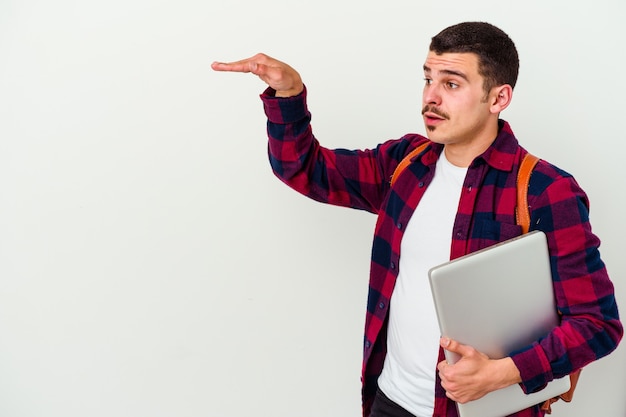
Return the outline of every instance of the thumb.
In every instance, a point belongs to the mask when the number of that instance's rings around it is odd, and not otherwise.
[[[253,61],[252,60],[249,64],[249,71],[253,74],[257,75],[258,76],[263,75],[266,71],[266,66],[257,62]]]
[[[443,336],[440,340],[441,347],[450,352],[458,354],[462,357],[466,356],[470,356],[474,350],[471,346],[462,344],[455,340]]]

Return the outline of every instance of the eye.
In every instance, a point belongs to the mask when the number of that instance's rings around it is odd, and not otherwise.
[[[432,79],[428,78],[424,78],[425,84],[428,85],[432,84]]]
[[[448,87],[451,89],[456,89],[460,86],[456,83],[452,82],[447,82]]]

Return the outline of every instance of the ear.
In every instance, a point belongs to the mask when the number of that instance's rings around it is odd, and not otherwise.
[[[511,102],[513,93],[513,90],[511,86],[506,84],[493,88],[489,98],[491,105],[490,109],[492,113],[497,114],[506,109]]]

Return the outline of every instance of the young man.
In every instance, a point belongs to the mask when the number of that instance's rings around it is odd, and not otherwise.
[[[485,22],[468,22],[448,27],[433,38],[424,66],[423,117],[429,139],[413,133],[362,151],[331,150],[321,146],[312,133],[306,99],[306,90],[298,73],[286,64],[262,54],[238,62],[212,64],[214,71],[253,72],[270,86],[262,96],[268,123],[270,163],[276,175],[295,190],[317,201],[366,210],[378,215],[372,254],[362,373],[363,416],[427,416],[448,417],[457,415],[454,403],[475,400],[494,390],[518,383],[526,393],[541,389],[548,381],[564,376],[615,350],[623,334],[611,282],[598,252],[599,240],[590,230],[587,198],[571,175],[542,160],[533,171],[529,187],[531,230],[542,230],[547,235],[552,263],[556,301],[563,320],[547,337],[503,359],[491,359],[471,347],[440,337],[427,279],[428,268],[522,234],[515,218],[516,178],[525,150],[519,145],[508,123],[498,117],[511,101],[519,66],[515,45],[503,31]],[[391,186],[390,179],[399,163],[411,150],[430,139],[428,147],[414,159]],[[463,358],[453,366],[444,361],[442,348],[458,353]],[[528,417],[545,415],[538,405],[513,415]]]

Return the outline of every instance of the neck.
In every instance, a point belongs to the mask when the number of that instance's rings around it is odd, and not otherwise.
[[[493,127],[486,130],[479,135],[473,140],[454,143],[449,143],[445,145],[444,150],[446,157],[451,164],[461,167],[468,167],[475,158],[483,153],[491,146],[498,134],[498,123],[496,122]]]

